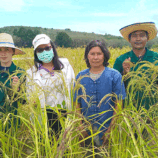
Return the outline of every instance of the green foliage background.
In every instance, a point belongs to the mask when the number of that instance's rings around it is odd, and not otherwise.
[[[110,47],[117,48],[117,47],[121,48],[124,46],[129,46],[129,43],[124,39],[120,36],[116,36],[108,34],[103,35],[99,34],[95,34],[94,32],[90,33],[84,32],[71,31],[71,29],[67,28],[64,30],[49,28],[34,27],[22,26],[9,26],[1,28],[0,27],[0,32],[3,32],[11,34],[13,36],[15,44],[16,45],[20,47],[30,47],[32,46],[31,43],[36,34],[42,33],[46,34],[53,40],[51,41],[55,41],[58,34],[58,33],[63,32],[67,34],[72,40],[72,44],[71,47],[79,47],[87,45],[90,41],[98,39],[98,40],[102,40],[106,41],[107,45]],[[151,42],[150,47],[155,44],[155,41],[158,41],[157,39]]]
[[[67,48],[68,47],[72,47],[73,42],[69,35],[67,33],[63,32],[59,32],[56,37],[55,42],[58,46]]]

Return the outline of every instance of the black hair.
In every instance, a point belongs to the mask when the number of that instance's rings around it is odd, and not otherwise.
[[[90,68],[90,64],[88,58],[88,54],[90,50],[94,47],[98,47],[96,46],[100,47],[100,48],[102,51],[104,55],[104,59],[103,66],[108,66],[109,65],[108,61],[110,57],[110,53],[106,46],[104,41],[96,40],[91,41],[87,46],[86,46],[84,58],[86,62],[87,67]]]
[[[50,39],[50,43],[52,47],[54,54],[54,56],[52,62],[54,66],[54,70],[60,70],[64,68],[64,66],[62,62],[60,61],[54,44]],[[38,59],[36,50],[34,50],[34,62],[35,66],[37,69],[38,70],[39,66],[38,68],[38,63],[43,64],[41,63],[43,62]]]
[[[135,31],[130,33],[128,37],[130,41],[132,33],[135,33],[136,31],[140,31],[138,30]],[[140,30],[143,31],[146,33],[146,37],[148,38],[148,32],[144,30]]]

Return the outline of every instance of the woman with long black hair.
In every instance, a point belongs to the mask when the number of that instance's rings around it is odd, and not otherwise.
[[[55,46],[51,40],[47,35],[43,34],[38,34],[34,39],[32,43],[33,43],[34,49],[34,66],[28,70],[27,71],[28,75],[27,80],[27,89],[29,93],[29,97],[31,97],[31,92],[35,91],[36,87],[40,87],[41,90],[39,94],[39,98],[41,106],[41,108],[44,108],[44,106],[47,106],[47,114],[50,127],[51,126],[55,133],[57,133],[59,128],[61,128],[60,122],[58,121],[57,120],[57,115],[54,111],[52,107],[59,107],[63,109],[65,109],[64,112],[66,112],[66,110],[71,108],[70,97],[70,90],[72,83],[73,85],[74,76],[75,78],[74,72],[67,58],[61,58],[59,59]],[[33,85],[32,83],[33,80]]]

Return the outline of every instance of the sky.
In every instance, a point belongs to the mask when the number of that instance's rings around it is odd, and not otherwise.
[[[16,1],[10,0],[1,0],[0,11],[0,19],[1,17],[0,27],[11,26],[25,26],[38,27],[58,29],[64,29],[69,28],[73,31],[86,32],[93,32],[99,34],[109,34],[119,36],[121,36],[119,29],[127,25],[138,22],[155,22],[158,29],[158,0],[97,0],[14,0]]]

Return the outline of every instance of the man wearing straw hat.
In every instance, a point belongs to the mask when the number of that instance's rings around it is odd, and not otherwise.
[[[6,33],[0,33],[0,116],[2,117],[4,113],[6,114],[12,112],[15,114],[18,112],[16,111],[17,105],[17,101],[14,101],[14,99],[17,100],[15,94],[18,89],[19,91],[19,87],[17,87],[19,83],[20,78],[22,75],[22,69],[21,69],[15,65],[12,61],[12,56],[15,55],[21,54],[25,54],[23,51],[18,48],[14,46],[14,43],[11,35]]]
[[[150,105],[149,105],[149,100],[152,100],[152,103],[150,101],[150,104],[153,104],[156,102],[152,97],[152,99],[149,97],[153,96],[153,92],[151,93],[152,95],[148,97],[144,97],[145,91],[144,87],[146,87],[146,83],[148,84],[155,80],[156,83],[156,77],[151,79],[149,83],[149,77],[150,79],[152,77],[151,72],[149,72],[151,63],[153,63],[153,65],[157,65],[156,62],[158,59],[158,53],[156,52],[151,51],[146,48],[146,43],[151,40],[155,38],[157,34],[157,30],[154,22],[142,22],[140,23],[135,23],[124,27],[120,29],[120,32],[125,39],[131,44],[132,50],[122,55],[117,58],[114,64],[114,69],[116,69],[123,75],[124,75],[125,80],[124,80],[127,91],[127,87],[131,90],[131,86],[130,88],[128,87],[129,83],[130,83],[130,87],[133,83],[134,87],[133,89],[136,93],[134,101],[137,106],[137,110],[140,106],[144,105],[146,109],[149,109]],[[136,74],[135,77],[136,80],[134,80],[134,73]],[[145,83],[140,88],[139,85]],[[141,88],[141,93],[137,92],[138,89],[139,92]],[[132,76],[133,81],[131,80],[131,76]],[[137,72],[138,72],[139,69],[139,76]],[[145,64],[149,64],[147,65],[145,67]],[[133,82],[129,82],[130,80]]]

